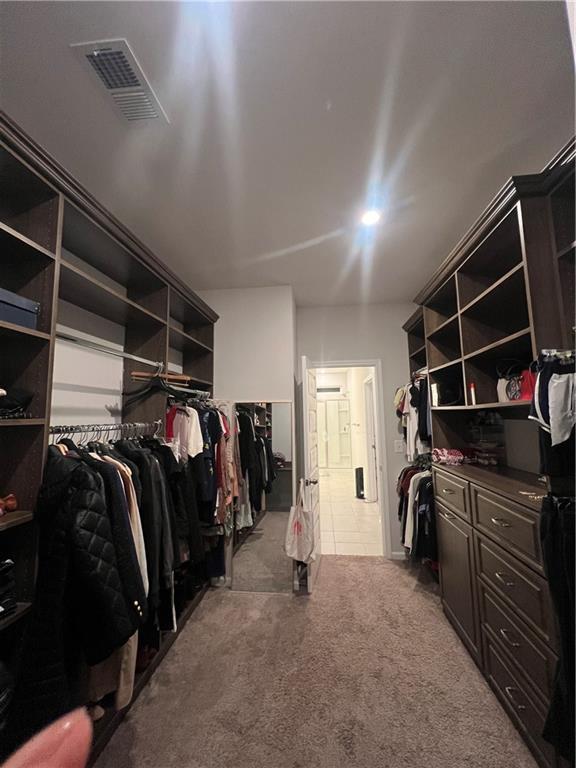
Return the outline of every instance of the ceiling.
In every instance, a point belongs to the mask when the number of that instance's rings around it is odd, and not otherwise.
[[[565,6],[559,2],[307,2],[303,3],[1,2],[0,7],[0,106],[194,289],[292,284],[298,305],[341,304],[410,300],[510,174],[539,171],[574,131],[573,65]],[[72,53],[70,43],[126,37],[171,121],[125,122],[112,108],[103,89]],[[360,231],[356,225],[361,209],[376,203],[386,214],[378,230]]]

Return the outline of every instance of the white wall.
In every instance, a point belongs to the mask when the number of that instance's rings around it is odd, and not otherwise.
[[[352,457],[353,467],[363,467],[366,474],[367,462],[367,455],[366,446],[367,434],[365,400],[364,387],[364,381],[372,370],[371,368],[365,367],[350,368],[348,375],[350,394],[351,439]]]
[[[348,375],[347,371],[338,371],[334,372],[326,371],[317,371],[317,388],[326,387],[341,387],[341,393],[332,392],[328,393],[318,393],[318,399],[335,399],[348,398],[349,394],[348,389]]]
[[[297,309],[297,346],[299,355],[307,355],[313,363],[378,359],[382,364],[383,401],[380,405],[380,434],[384,452],[382,459],[384,472],[382,476],[387,478],[384,500],[388,502],[386,512],[389,539],[393,556],[403,556],[396,513],[397,506],[396,479],[405,462],[403,454],[394,454],[394,440],[401,436],[393,407],[393,398],[396,387],[406,382],[408,374],[407,341],[402,325],[414,310],[414,305],[402,304],[313,307],[301,307]]]
[[[123,360],[94,350],[87,349],[66,341],[56,340],[55,351],[53,387],[50,421],[52,425],[65,425],[107,423],[121,422],[121,412],[123,377]],[[125,330],[122,326],[60,300],[58,308],[58,321],[57,330],[122,351],[124,347]]]
[[[294,304],[291,286],[265,288],[229,289],[202,291],[198,293],[220,316],[215,326],[214,355],[214,393],[217,398],[234,400],[240,402],[294,400],[294,369],[295,349],[294,326]]]

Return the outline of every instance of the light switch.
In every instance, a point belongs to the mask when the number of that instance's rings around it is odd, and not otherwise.
[[[406,445],[404,440],[395,440],[394,443],[394,449],[395,453],[399,453],[400,454],[405,453],[405,451]]]

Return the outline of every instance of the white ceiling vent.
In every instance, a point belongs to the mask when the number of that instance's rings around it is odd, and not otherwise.
[[[129,121],[153,119],[159,118],[169,122],[168,118],[156,96],[128,43],[125,39],[117,39],[75,44],[71,45],[77,55],[105,88],[117,110]]]

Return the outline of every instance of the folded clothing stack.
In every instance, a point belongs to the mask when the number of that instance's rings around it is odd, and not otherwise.
[[[24,418],[33,398],[33,394],[25,390],[15,387],[7,388],[0,386],[0,419],[5,419]]]
[[[469,463],[474,460],[472,456],[457,449],[452,449],[434,448],[432,451],[432,462],[447,465],[459,465],[465,462]]]
[[[0,559],[0,620],[15,611],[17,606],[16,595],[16,588],[14,572],[15,563],[11,558]]]

